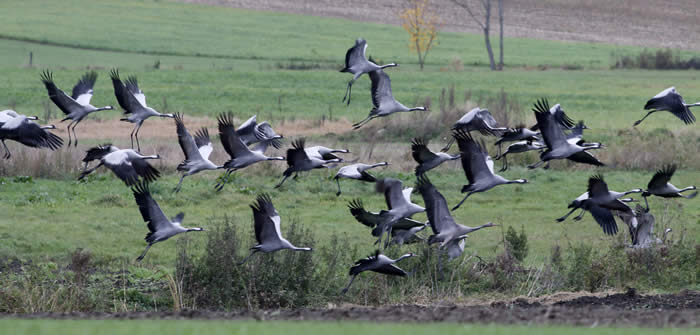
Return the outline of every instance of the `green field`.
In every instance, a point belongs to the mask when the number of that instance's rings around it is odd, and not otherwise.
[[[337,19],[186,4],[167,1],[59,1],[7,0],[0,2],[0,74],[0,109],[11,108],[25,114],[42,116],[51,103],[39,78],[41,69],[52,69],[57,85],[67,91],[88,68],[100,72],[92,105],[117,105],[108,75],[110,68],[119,68],[123,76],[136,74],[150,105],[160,111],[212,118],[223,111],[233,111],[239,120],[255,114],[283,129],[290,120],[309,120],[307,127],[315,127],[328,117],[358,121],[371,109],[368,79],[364,77],[354,86],[352,106],[340,103],[350,75],[339,73],[346,51],[360,35],[369,41],[368,53],[382,62],[396,61],[400,66],[389,70],[395,96],[407,105],[431,100],[433,120],[438,118],[441,92],[454,86],[457,109],[492,99],[504,91],[521,114],[512,117],[532,121],[530,105],[541,96],[561,105],[572,118],[587,121],[587,140],[606,143],[599,157],[610,166],[599,170],[556,162],[551,170],[527,170],[521,157],[503,176],[510,179],[527,178],[527,185],[505,185],[471,197],[454,215],[459,222],[473,227],[491,221],[501,226],[472,233],[465,253],[492,260],[504,251],[503,234],[510,227],[526,232],[531,250],[523,265],[542,268],[549,262],[553,246],[589,245],[602,254],[627,236],[623,224],[617,237],[604,236],[589,214],[581,222],[556,223],[554,219],[564,214],[569,202],[585,191],[588,176],[602,171],[611,189],[619,191],[645,187],[654,170],[664,163],[677,162],[681,167],[671,182],[683,187],[700,181],[700,133],[695,125],[686,126],[668,112],[654,115],[634,130],[630,125],[641,116],[645,101],[672,84],[690,101],[700,100],[700,82],[695,71],[610,70],[613,53],[635,55],[643,49],[629,46],[506,38],[506,70],[489,72],[481,35],[442,32],[440,42],[430,54],[424,71],[420,71],[401,27]],[[81,137],[80,148],[41,155],[12,144],[13,162],[0,161],[0,256],[36,264],[64,264],[76,248],[85,248],[103,266],[148,272],[145,277],[174,270],[177,237],[152,248],[142,266],[132,260],[142,251],[146,229],[130,191],[110,173],[100,173],[84,182],[76,182],[79,156],[90,145],[111,141],[121,146],[128,142],[128,132],[116,139]],[[169,217],[185,211],[185,224],[213,231],[224,216],[231,218],[249,239],[244,247],[253,246],[251,203],[257,193],[269,192],[282,218],[283,229],[293,220],[314,232],[316,246],[327,246],[332,237],[347,238],[363,257],[375,249],[369,230],[354,221],[345,204],[355,197],[362,197],[368,210],[377,211],[386,206],[371,185],[343,180],[344,195],[335,197],[334,169],[309,173],[277,190],[272,188],[281,174],[282,164],[261,164],[241,171],[221,194],[212,190],[218,173],[205,173],[187,178],[179,195],[171,192],[178,179],[173,170],[181,156],[173,132],[171,141],[141,137],[142,146],[165,156],[157,165],[165,175],[151,186],[154,196]],[[374,121],[364,131],[313,135],[313,143],[352,148],[350,159],[370,160],[367,139],[379,138],[377,153],[371,160],[390,160],[392,165],[376,174],[400,178],[409,187],[415,183],[407,139],[419,134],[426,118],[405,115],[391,118],[410,130],[398,131],[387,121]],[[671,238],[697,244],[700,240],[700,201],[651,199],[651,208],[661,228],[673,227]],[[428,175],[452,206],[462,198],[459,190],[466,180],[458,164],[446,164]],[[207,232],[188,234],[190,252],[201,255],[207,244]],[[48,328],[72,323],[51,321],[26,328],[28,333]],[[98,113],[100,119],[115,119],[122,115],[117,111]],[[218,138],[214,138],[216,161],[224,161]],[[481,327],[478,331],[501,333],[513,328]],[[443,325],[445,332],[458,332],[463,326]],[[110,322],[84,322],[85,327],[99,327]],[[30,321],[2,321],[21,328]],[[404,246],[401,251],[418,251],[420,246]],[[144,323],[134,322],[139,331],[148,331]],[[338,276],[345,283],[347,263]],[[242,323],[241,329],[254,329],[256,324]],[[328,324],[299,324],[303,327],[324,327]],[[699,53],[679,51],[683,58]],[[32,66],[27,65],[30,51],[34,57]],[[537,332],[559,331],[544,327]],[[55,131],[65,139],[64,128]],[[60,112],[52,106],[54,120]],[[443,139],[433,139],[436,149]],[[419,193],[412,198],[422,205]],[[351,327],[384,327],[358,324]],[[151,120],[143,128],[156,127]],[[524,292],[522,287],[505,292]],[[292,70],[295,65],[311,69]],[[23,278],[9,276],[21,284]]]
[[[622,335],[631,334],[639,335],[656,334],[658,330],[639,328],[599,328],[593,329],[550,326],[552,327],[475,325],[445,324],[392,324],[333,322],[286,322],[196,321],[169,320],[163,321],[144,320],[132,321],[94,320],[89,321],[27,320],[13,320],[0,320],[0,329],[12,329],[13,333],[18,335],[63,334],[125,334],[134,335],[158,333],[166,333],[176,335],[205,334],[278,334],[282,331],[286,334],[325,334],[331,332],[338,334],[378,334],[390,332],[399,332],[403,334],[433,334],[437,332],[444,334],[463,334],[477,333],[487,335],[511,334],[515,332],[522,334],[533,334],[544,335],[565,333],[570,334],[618,334]],[[691,334],[693,330],[677,329],[666,329],[664,334]]]
[[[0,223],[0,236],[5,242],[0,247],[0,254],[49,260],[57,255],[63,257],[78,247],[88,249],[95,255],[109,259],[125,259],[129,261],[137,256],[145,245],[143,237],[147,231],[129,189],[109,174],[87,183],[59,180],[38,180],[32,183],[6,181],[0,194],[0,211],[6,213]],[[280,179],[276,176],[256,177],[253,172],[244,173],[218,195],[213,190],[215,173],[187,178],[179,195],[171,192],[178,180],[174,175],[162,178],[152,186],[155,198],[170,218],[181,211],[186,213],[185,225],[212,229],[212,222],[226,214],[252,230],[252,212],[248,206],[259,192],[269,192],[283,220],[283,227],[294,219],[315,231],[318,243],[323,244],[333,235],[347,234],[361,249],[373,250],[374,239],[366,228],[354,220],[345,204],[355,197],[363,198],[367,209],[376,212],[385,207],[383,196],[373,193],[372,185],[348,182],[343,183],[344,194],[337,198],[331,172],[315,171],[300,178],[298,182],[289,180],[279,191],[272,188]],[[604,235],[589,214],[583,221],[554,222],[556,218],[566,213],[568,202],[584,192],[588,174],[514,168],[503,175],[509,178],[527,178],[530,184],[500,186],[488,192],[474,195],[459,209],[453,213],[457,221],[470,226],[476,226],[491,221],[506,227],[524,228],[531,244],[529,262],[538,264],[546,260],[554,243],[563,246],[582,241],[603,248],[615,239]],[[661,219],[661,213],[681,215],[669,225],[679,234],[685,227],[688,235],[697,241],[700,236],[700,203],[696,201],[667,201],[651,198],[652,211]],[[502,229],[491,228],[474,233],[468,244],[468,251],[484,256],[494,256],[502,246]],[[431,173],[431,179],[453,207],[461,198],[460,187],[466,181],[460,172]],[[648,172],[607,172],[606,180],[616,191],[642,187],[637,180],[647,180]],[[175,243],[168,240],[153,247],[144,262],[165,265],[173,264]],[[680,186],[700,180],[699,172],[681,171],[676,180]],[[381,175],[399,176],[409,186],[414,186],[415,178],[408,174],[385,171]],[[191,233],[195,249],[204,247],[205,234]],[[424,203],[417,192],[412,198],[419,204]],[[422,221],[427,220],[424,213],[414,217]],[[569,188],[559,187],[568,183],[577,186]]]
[[[440,42],[429,55],[426,71],[419,72],[415,55],[409,54],[401,27],[325,18],[154,1],[94,1],[75,0],[71,2],[13,1],[0,3],[0,20],[4,21],[2,35],[16,40],[0,39],[0,68],[8,79],[0,84],[0,106],[14,106],[28,115],[43,110],[42,103],[48,99],[38,76],[42,68],[54,69],[56,84],[68,91],[87,66],[98,68],[100,73],[93,101],[95,105],[116,104],[108,78],[108,69],[119,66],[124,74],[137,74],[152,106],[163,110],[165,98],[170,112],[182,111],[190,114],[211,115],[228,110],[245,114],[258,113],[272,119],[306,119],[327,116],[331,108],[335,116],[359,121],[369,110],[369,80],[363,78],[355,87],[353,104],[347,108],[340,102],[349,75],[336,72],[342,67],[345,52],[360,35],[369,41],[368,53],[386,62],[395,61],[403,66],[391,69],[393,91],[398,99],[408,104],[429,97],[436,103],[442,89],[455,85],[458,99],[465,90],[475,95],[493,95],[502,89],[526,107],[542,96],[559,103],[577,119],[585,119],[591,127],[627,128],[642,115],[641,108],[646,100],[668,86],[675,85],[692,100],[700,85],[693,71],[608,71],[613,52],[636,54],[642,49],[636,47],[523,39],[505,39],[507,72],[487,72],[487,62],[480,35],[441,33]],[[297,71],[278,69],[291,62],[318,65],[320,69]],[[645,126],[661,125],[674,120],[672,115],[655,115]],[[566,64],[583,66],[586,71],[567,71],[559,68]],[[466,66],[461,72],[449,67],[455,59]],[[34,55],[34,68],[26,68],[30,50]],[[129,11],[130,15],[114,19],[112,12]],[[52,29],[41,28],[44,21],[52,21]],[[59,20],[75,16],[80,14],[81,20]],[[158,59],[161,70],[154,70],[153,65]],[[111,112],[102,117],[117,117],[118,113]],[[89,34],[82,33],[87,25],[91,28]],[[550,69],[541,72],[539,64]],[[683,51],[684,57],[695,53]]]

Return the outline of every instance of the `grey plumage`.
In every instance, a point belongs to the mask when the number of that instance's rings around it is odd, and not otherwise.
[[[428,147],[428,141],[422,138],[414,138],[412,141],[412,156],[419,165],[415,169],[415,174],[419,176],[428,171],[438,166],[446,161],[459,159],[461,154],[452,155],[442,152],[432,152]]]
[[[433,233],[428,239],[428,244],[440,243],[440,248],[447,248],[450,258],[458,257],[464,249],[462,240],[470,233],[483,228],[495,226],[490,222],[477,227],[470,227],[456,223],[449,210],[446,200],[438,191],[430,181],[426,175],[418,176],[417,188],[423,198],[426,208],[429,223]],[[456,250],[460,250],[459,254]]]
[[[682,195],[683,192],[691,190],[696,190],[696,186],[693,185],[680,189],[669,182],[677,169],[677,165],[673,164],[669,164],[656,172],[648,184],[647,189],[643,191],[642,196],[644,197],[646,205],[646,209],[649,210],[649,206],[647,198],[652,195],[653,195],[665,198],[675,198],[680,197],[688,199],[694,198],[698,193],[697,191],[687,195]]]
[[[255,236],[257,243],[251,250],[250,255],[243,260],[240,264],[244,263],[254,254],[258,252],[263,252],[268,253],[286,249],[290,249],[296,251],[312,251],[312,248],[304,247],[297,247],[292,244],[282,236],[280,227],[281,221],[279,214],[273,205],[268,194],[259,194],[254,203],[250,205],[253,212]]]
[[[353,74],[353,78],[348,83],[345,95],[342,102],[345,102],[347,98],[347,103],[349,106],[352,85],[357,79],[365,73],[369,73],[373,71],[380,70],[384,68],[398,66],[394,63],[390,63],[385,65],[378,65],[373,62],[368,60],[365,53],[366,53],[367,43],[364,39],[360,38],[355,41],[355,45],[346,51],[345,64],[344,68],[339,71]]]
[[[65,113],[66,117],[60,121],[72,120],[67,127],[67,131],[69,139],[68,146],[71,146],[71,129],[72,129],[75,141],[75,147],[78,143],[77,136],[75,132],[75,127],[88,115],[95,112],[105,110],[112,110],[113,106],[96,107],[90,104],[91,97],[93,96],[93,88],[97,78],[97,73],[94,71],[87,72],[72,89],[72,95],[69,96],[57,87],[54,82],[51,71],[46,70],[41,73],[41,78],[48,92],[49,97],[59,109]]]
[[[494,164],[483,143],[480,146],[465,130],[455,130],[453,135],[457,142],[461,153],[461,163],[469,184],[462,187],[461,192],[467,194],[452,210],[459,208],[469,196],[475,193],[486,191],[499,185],[516,183],[523,184],[529,182],[525,179],[508,180],[494,173],[493,168]]]
[[[376,191],[384,194],[388,210],[379,213],[385,224],[377,242],[380,242],[384,231],[390,233],[394,225],[401,220],[410,217],[415,214],[426,211],[426,209],[411,202],[412,187],[403,189],[403,183],[399,180],[392,178],[384,178],[377,181],[375,185]],[[387,246],[390,239],[387,238]]]
[[[136,202],[142,215],[143,219],[147,224],[149,231],[146,236],[145,239],[148,244],[143,252],[136,260],[141,261],[145,256],[147,252],[153,244],[164,241],[178,234],[193,231],[203,231],[203,228],[186,228],[181,226],[185,214],[181,212],[171,219],[167,218],[157,203],[152,197],[147,183],[141,182],[132,187],[132,191]]]
[[[230,174],[236,171],[262,161],[275,160],[284,160],[284,157],[269,157],[264,154],[267,148],[275,139],[270,139],[259,142],[256,146],[251,149],[244,144],[234,126],[233,121],[233,115],[230,113],[219,114],[218,121],[218,125],[219,133],[222,145],[231,158],[221,166],[227,170],[222,179],[223,180],[216,185],[216,189],[219,191],[224,187]]]
[[[581,141],[568,141],[558,120],[555,113],[550,112],[554,107],[550,108],[546,99],[541,99],[535,105],[533,109],[541,134],[543,140],[547,147],[545,151],[540,154],[540,161],[528,167],[535,168],[546,162],[556,159],[568,159],[576,162],[589,164],[597,166],[605,165],[586,151],[603,147],[600,143],[584,143]]]
[[[379,162],[381,163],[371,164],[357,163],[341,167],[338,171],[334,177],[338,187],[337,196],[341,195],[341,191],[339,179],[343,178],[359,180],[369,182],[375,182],[376,178],[366,170],[381,166],[386,166],[390,164],[387,162]]]
[[[160,175],[159,171],[149,164],[146,159],[160,159],[159,155],[144,156],[132,149],[120,149],[110,144],[104,144],[99,146],[91,148],[87,151],[84,160],[85,168],[81,173],[78,179],[79,181],[103,165],[110,169],[116,176],[129,186],[134,185],[142,179],[145,182],[154,182]],[[87,169],[87,164],[93,160],[99,160],[99,163],[91,169]]]
[[[365,210],[362,200],[358,198],[348,203],[348,208],[355,219],[360,223],[372,229],[371,234],[375,237],[380,237],[386,229],[387,231],[384,211],[377,213]],[[408,218],[403,218],[394,223],[391,230],[391,243],[400,244],[415,242],[415,234],[424,229],[426,225],[419,221]]]
[[[426,111],[426,107],[407,107],[396,100],[393,96],[391,86],[391,81],[388,75],[382,70],[369,71],[369,75],[372,83],[371,90],[372,101],[374,107],[369,113],[368,117],[357,123],[353,124],[353,129],[358,129],[374,118],[387,116],[399,112]]]
[[[183,117],[179,112],[174,119],[178,138],[178,142],[185,156],[185,160],[177,166],[177,170],[183,172],[178,185],[175,187],[174,192],[179,192],[181,188],[184,178],[202,171],[209,170],[217,170],[224,166],[218,166],[209,160],[209,156],[212,150],[212,146],[207,128],[203,128],[196,132],[195,137],[190,134],[184,124]]]
[[[5,151],[4,158],[9,159],[12,155],[6,145],[5,140],[12,140],[33,148],[47,148],[51,150],[55,150],[59,148],[63,145],[63,140],[56,135],[47,130],[54,126],[47,126],[43,127],[32,121],[39,118],[31,117],[19,114],[11,110],[0,111],[0,140],[2,143]]]
[[[668,111],[680,119],[686,124],[690,124],[694,123],[696,119],[688,107],[700,106],[700,102],[692,104],[686,104],[681,95],[676,91],[675,87],[671,87],[656,95],[652,99],[648,100],[644,107],[645,110],[650,110],[643,118],[635,122],[634,126],[638,125],[651,114],[660,111]]]
[[[475,107],[460,118],[450,129],[454,131],[459,130],[468,133],[472,131],[478,131],[483,135],[500,136],[509,129],[504,127],[499,127],[498,123],[490,112],[486,109]],[[447,144],[442,150],[444,152],[448,151],[451,146],[454,142],[454,138],[451,138]]]
[[[137,78],[133,76],[128,77],[124,83],[121,81],[118,70],[112,68],[110,75],[113,85],[115,95],[119,104],[127,117],[119,120],[124,121],[136,124],[136,125],[130,136],[132,148],[135,137],[137,145],[137,151],[140,151],[140,144],[138,138],[139,131],[144,121],[152,116],[175,118],[174,114],[163,114],[158,112],[152,108],[147,106],[146,101],[146,96],[141,90],[138,85]]]
[[[412,257],[416,256],[411,253],[405,254],[394,260],[380,253],[377,249],[374,254],[365,258],[358,260],[350,269],[349,274],[351,277],[350,281],[346,287],[342,290],[342,294],[346,293],[352,284],[356,276],[365,271],[371,271],[388,275],[397,276],[408,276],[407,272],[394,264],[406,258]]]
[[[288,167],[283,173],[283,179],[274,188],[279,188],[286,180],[289,177],[294,173],[306,171],[319,168],[325,168],[327,163],[336,163],[341,161],[338,158],[326,160],[315,157],[310,157],[305,150],[305,139],[301,138],[292,142],[292,148],[288,149],[286,158]]]
[[[257,115],[253,115],[253,116],[240,125],[235,131],[243,143],[248,146],[264,141],[268,141],[271,145],[277,149],[281,149],[281,140],[283,136],[277,134],[268,122],[257,123]]]

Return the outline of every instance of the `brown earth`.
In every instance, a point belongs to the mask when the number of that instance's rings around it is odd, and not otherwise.
[[[330,306],[326,308],[311,309],[215,312],[195,310],[176,312],[77,313],[0,314],[0,317],[27,318],[84,319],[205,319],[244,320],[248,319],[263,320],[371,321],[382,322],[447,322],[515,324],[568,325],[593,327],[598,326],[682,327],[700,327],[700,292],[692,291],[684,291],[677,294],[657,295],[639,295],[632,289],[625,293],[601,295],[582,295],[573,299],[565,300],[544,298],[535,300],[521,299],[494,302],[489,304],[433,306],[419,305],[400,305],[376,307],[350,306]]]
[[[696,23],[700,12],[700,4],[695,0],[645,0],[504,0],[504,32],[506,36],[557,40],[601,42],[616,44],[636,45],[648,47],[665,47],[700,50],[697,38],[700,34],[700,25]],[[394,0],[222,0],[179,0],[186,2],[219,5],[232,7],[344,18],[360,21],[393,24],[400,24],[396,12],[405,5],[405,1]],[[455,4],[454,0],[431,0],[444,24],[444,29],[450,31],[481,33],[480,29],[463,8]],[[468,3],[474,12],[480,9],[480,0],[457,0],[462,3]],[[496,1],[493,1],[492,27],[497,27]]]

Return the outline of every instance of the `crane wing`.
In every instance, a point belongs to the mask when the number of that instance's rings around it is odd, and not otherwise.
[[[112,81],[115,95],[119,104],[122,108],[126,114],[137,113],[145,108],[144,107],[122,82],[119,76],[118,70],[112,69],[110,73],[110,77]]]
[[[194,140],[200,154],[203,158],[208,160],[210,155],[213,150],[213,146],[210,139],[208,128],[204,127],[195,132]]]
[[[49,97],[54,103],[57,107],[67,115],[76,110],[81,109],[81,105],[68,95],[57,87],[53,81],[52,74],[50,71],[46,70],[41,73],[41,78],[48,92]]]
[[[148,184],[144,182],[137,184],[131,188],[136,202],[142,215],[144,222],[147,222],[149,230],[153,232],[157,231],[172,225],[155,200],[151,196]]]
[[[254,227],[256,238],[259,244],[280,239],[281,238],[280,225],[280,219],[279,215],[274,207],[268,194],[263,193],[257,196],[256,201],[252,204],[250,206],[253,211],[254,221]]]
[[[589,210],[594,219],[601,227],[606,235],[614,235],[618,232],[618,228],[612,212],[609,210],[596,205],[592,205]]]
[[[12,135],[7,137],[27,146],[34,147],[42,147],[52,149],[50,150],[55,150],[59,148],[63,145],[63,140],[55,134],[43,129],[37,124],[25,118],[17,128],[15,128]]]
[[[533,111],[537,120],[537,124],[543,139],[548,148],[551,150],[556,147],[566,145],[566,138],[560,125],[554,120],[554,116],[550,112],[549,105],[547,99],[541,99],[536,102]]]
[[[368,227],[373,228],[379,224],[383,221],[380,216],[376,213],[372,213],[365,210],[361,199],[357,198],[349,202],[348,205],[350,212],[357,221],[362,224]]]
[[[434,234],[438,234],[443,231],[453,229],[456,225],[448,207],[445,198],[437,190],[424,173],[418,179],[417,187],[424,200],[427,216],[431,227]]]
[[[402,276],[406,276],[407,272],[397,266],[393,264],[386,264],[372,270],[373,271],[384,274],[389,275]]]
[[[384,194],[386,203],[389,209],[400,207],[407,204],[405,196],[402,190],[403,185],[401,181],[393,178],[385,178],[377,181],[375,185],[376,191]]]
[[[590,177],[588,181],[588,186],[587,190],[590,197],[592,198],[609,195],[609,190],[607,185],[604,180],[602,175],[597,174]]]
[[[670,164],[665,166],[660,170],[657,171],[649,182],[648,187],[650,189],[658,189],[664,187],[668,183],[678,167],[674,164]]]
[[[469,134],[469,133],[461,129],[453,131],[453,135],[457,141],[460,150],[462,167],[469,182],[474,183],[480,179],[489,177],[493,174],[487,163],[488,154],[483,146],[479,145]]]
[[[224,148],[231,158],[234,159],[250,151],[246,145],[241,140],[235,129],[233,122],[233,115],[230,113],[221,113],[218,118],[218,127],[221,141]]]
[[[179,144],[185,156],[186,161],[190,161],[203,160],[196,143],[194,139],[187,130],[185,126],[182,118],[182,114],[177,113],[174,119],[175,121]]]
[[[94,70],[89,72],[85,73],[75,86],[73,88],[71,97],[78,103],[84,106],[89,104],[91,99],[93,95],[93,88],[97,78],[97,74]]]
[[[125,85],[127,89],[136,99],[143,107],[147,107],[146,101],[146,97],[139,87],[138,84],[137,78],[134,76],[129,76],[125,82]]]
[[[382,104],[392,103],[394,100],[391,87],[391,81],[389,77],[383,70],[379,69],[374,71],[368,72],[371,80],[371,93],[373,105],[378,108]]]
[[[427,146],[427,141],[422,138],[414,138],[412,142],[412,155],[415,161],[421,164],[434,159],[438,156],[432,152]]]
[[[293,166],[297,164],[302,161],[309,160],[309,157],[306,152],[304,148],[305,144],[305,138],[300,138],[292,142],[292,148],[287,150],[287,155],[286,159],[289,166]]]

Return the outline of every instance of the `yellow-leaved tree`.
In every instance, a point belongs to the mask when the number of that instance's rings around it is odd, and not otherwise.
[[[402,22],[402,27],[408,32],[410,41],[409,44],[409,49],[417,53],[420,69],[423,70],[426,57],[432,46],[437,43],[437,37],[441,22],[438,16],[431,7],[429,0],[406,0],[407,6],[400,12],[399,16]]]

